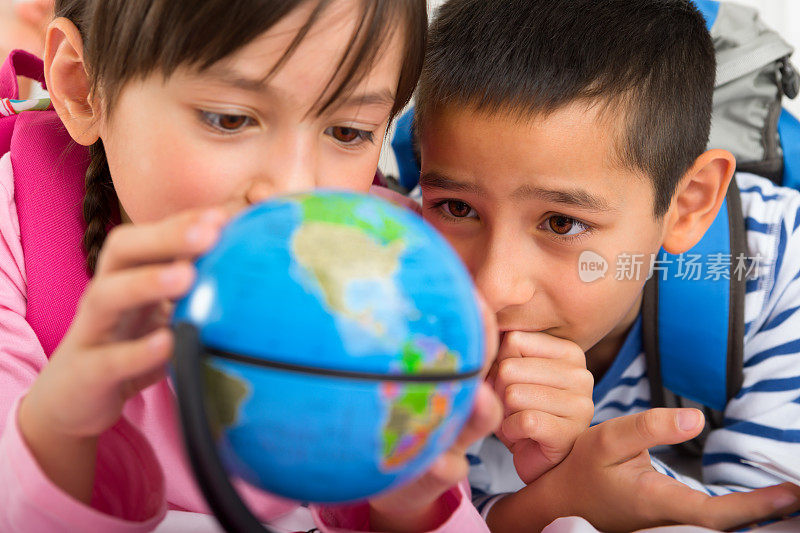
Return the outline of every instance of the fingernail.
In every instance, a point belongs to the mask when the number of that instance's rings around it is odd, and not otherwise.
[[[224,213],[221,209],[217,208],[213,208],[204,212],[201,217],[200,220],[201,223],[211,225],[218,225],[222,221],[224,217]]]
[[[677,418],[678,426],[680,430],[684,431],[688,431],[696,428],[700,422],[699,412],[692,410],[683,410],[678,413]]]
[[[151,350],[157,350],[165,346],[169,339],[169,332],[165,330],[160,330],[153,335],[149,341],[148,344]]]
[[[187,266],[182,264],[178,264],[170,266],[161,272],[160,277],[163,284],[169,286],[173,285],[182,281],[187,274]]]
[[[790,493],[784,493],[779,495],[774,498],[773,503],[775,509],[781,509],[786,508],[793,505],[797,503],[798,499],[796,496]]]

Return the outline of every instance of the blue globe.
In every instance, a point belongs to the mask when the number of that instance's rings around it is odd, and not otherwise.
[[[469,275],[449,245],[418,216],[374,197],[343,192],[319,192],[278,198],[244,212],[225,229],[217,246],[197,262],[198,276],[192,291],[178,303],[173,322],[197,327],[201,350],[207,420],[219,457],[228,473],[272,493],[305,502],[345,502],[366,498],[420,475],[440,453],[449,448],[469,414],[478,385],[484,350],[482,321]]]

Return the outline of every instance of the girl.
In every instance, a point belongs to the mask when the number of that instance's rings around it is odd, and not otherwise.
[[[165,368],[173,345],[167,326],[171,301],[185,294],[194,279],[192,260],[210,248],[230,214],[272,195],[324,187],[368,191],[388,122],[411,97],[421,66],[426,23],[425,0],[57,0],[45,47],[45,79],[60,123],[31,120],[18,138],[54,138],[68,132],[70,148],[49,142],[38,147],[18,146],[0,160],[0,243],[0,421],[0,531],[145,531],[156,527],[168,509],[206,511],[184,457]],[[312,509],[319,528],[406,530],[439,529],[457,531],[485,529],[459,479],[465,476],[464,448],[494,428],[501,410],[492,393],[483,388],[471,418],[453,448],[441,456],[428,473],[403,488],[363,504],[334,509]],[[69,176],[75,164],[85,170],[84,233],[73,238],[68,230],[80,206],[52,192],[70,189],[61,177],[46,187],[50,169],[60,168]],[[238,485],[252,510],[265,521],[286,513],[297,505]],[[92,281],[70,273],[76,255],[89,266]],[[19,177],[33,168],[41,173],[33,185]],[[49,256],[34,246],[46,235]],[[80,298],[70,299],[68,288],[77,285]],[[32,231],[29,214],[40,217]]]

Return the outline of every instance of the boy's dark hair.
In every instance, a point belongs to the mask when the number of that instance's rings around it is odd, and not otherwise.
[[[303,4],[310,2],[316,7],[281,59],[273,68],[273,74],[287,61],[321,15],[336,0],[55,0],[55,16],[68,18],[78,27],[83,40],[85,57],[93,93],[101,95],[106,109],[110,109],[126,82],[158,72],[168,78],[178,67],[189,66],[203,70],[247,45]],[[391,114],[392,118],[407,104],[414,92],[424,57],[427,22],[426,0],[361,0],[361,16],[348,50],[341,59],[325,93],[321,95],[316,111],[321,113],[336,102],[364,77],[383,45],[388,43],[396,31],[403,32],[404,51],[395,104]],[[84,241],[89,270],[93,271],[110,222],[116,199],[102,142],[98,141],[91,148],[91,163],[87,172],[83,214],[87,224]],[[341,72],[341,80],[333,82]]]
[[[509,113],[514,118],[545,116],[575,101],[596,102],[609,108],[619,106],[624,110],[625,131],[620,132],[618,160],[623,166],[646,172],[654,181],[655,196],[654,215],[659,218],[666,213],[680,179],[706,148],[709,136],[716,69],[715,50],[703,16],[690,0],[450,0],[440,8],[429,33],[429,45],[418,94],[417,123],[421,128],[438,107],[467,106],[478,111]]]

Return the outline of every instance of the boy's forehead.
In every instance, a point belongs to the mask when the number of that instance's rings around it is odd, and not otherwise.
[[[645,174],[624,167],[619,156],[620,141],[624,138],[623,121],[615,118],[611,112],[600,107],[576,103],[544,115],[521,117],[517,113],[491,112],[453,106],[431,112],[420,132],[420,143],[423,171],[481,187],[490,179],[492,190],[502,189],[516,196],[542,196],[541,191],[590,191],[595,198],[606,197],[605,202],[591,201],[596,207],[612,208],[617,197],[634,181],[650,186]]]

